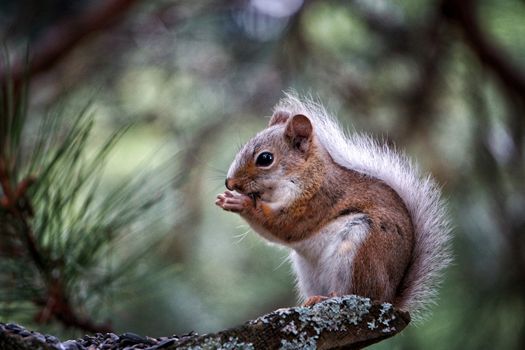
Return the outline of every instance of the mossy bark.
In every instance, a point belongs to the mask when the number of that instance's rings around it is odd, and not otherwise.
[[[156,340],[152,338],[142,348],[139,342],[133,346],[137,349],[293,349],[359,349],[390,337],[398,333],[406,327],[411,320],[408,313],[394,309],[391,304],[374,302],[367,298],[355,296],[346,296],[329,299],[312,307],[296,307],[277,310],[237,327],[211,334],[186,336],[182,338]],[[66,343],[49,344],[43,341],[44,337],[34,332],[29,335],[25,332],[13,332],[4,327],[0,327],[0,349],[12,350],[40,349],[44,350],[59,349]],[[124,348],[118,339],[113,339],[110,348],[115,349]],[[99,344],[93,339],[89,349],[97,349]],[[84,347],[81,343],[77,349]],[[96,339],[104,339],[103,335]],[[105,349],[109,345],[106,340]]]

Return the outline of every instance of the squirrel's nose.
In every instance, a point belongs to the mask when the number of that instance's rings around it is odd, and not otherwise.
[[[240,179],[226,178],[225,183],[226,188],[231,191],[235,191],[234,190],[242,193],[243,192],[243,188],[241,184],[238,182],[239,180]]]
[[[228,190],[233,191],[234,189],[233,184],[234,186],[232,179],[228,178],[226,178],[225,182],[225,186]]]

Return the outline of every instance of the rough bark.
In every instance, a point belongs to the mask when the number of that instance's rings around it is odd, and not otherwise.
[[[406,327],[411,320],[408,313],[394,309],[391,304],[374,302],[367,298],[356,296],[346,296],[329,299],[312,307],[297,307],[280,309],[234,328],[211,334],[203,335],[192,334],[180,337],[162,338],[143,337],[129,333],[118,336],[111,333],[86,336],[79,340],[62,342],[51,336],[45,336],[35,332],[31,332],[12,324],[0,324],[0,349],[15,350],[40,349],[44,350],[69,349],[122,349],[126,347],[151,350],[160,349],[359,349],[390,337],[398,333]]]

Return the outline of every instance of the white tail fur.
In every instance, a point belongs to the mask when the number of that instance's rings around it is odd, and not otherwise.
[[[293,114],[303,114],[311,119],[316,135],[321,143],[338,164],[381,180],[395,190],[404,202],[411,216],[415,231],[415,244],[411,264],[403,281],[401,300],[399,307],[409,311],[414,320],[422,318],[428,309],[434,302],[444,269],[451,261],[450,243],[451,231],[447,216],[445,204],[441,196],[440,188],[430,176],[424,177],[408,157],[380,143],[367,135],[354,134],[346,135],[337,122],[326,110],[323,106],[309,99],[302,100],[294,93],[286,93],[286,97],[275,106],[274,111],[283,111]]]

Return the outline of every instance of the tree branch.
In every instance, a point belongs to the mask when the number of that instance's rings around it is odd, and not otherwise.
[[[499,77],[506,87],[525,100],[525,71],[520,67],[512,62],[508,59],[509,55],[489,40],[483,32],[476,16],[476,5],[475,0],[464,0],[460,1],[452,0],[443,0],[441,9],[444,16],[456,23],[463,33],[466,41],[481,62],[494,71]]]
[[[12,82],[16,92],[27,75],[30,77],[50,69],[62,58],[70,52],[79,42],[90,34],[108,27],[113,24],[121,16],[137,1],[135,0],[105,0],[98,1],[96,6],[89,8],[76,17],[65,19],[48,30],[34,45],[31,49],[31,57],[28,68],[24,58],[15,59],[9,72],[5,63],[0,66],[0,86],[5,87],[9,78]]]
[[[312,307],[296,307],[278,310],[248,322],[240,326],[216,333],[200,336],[193,334],[180,337],[162,338],[143,337],[131,333],[127,333],[117,336],[113,334],[86,336],[77,341],[68,341],[61,343],[55,338],[28,331],[16,325],[0,324],[0,348],[8,350],[24,350],[39,347],[44,350],[69,348],[82,349],[117,349],[132,345],[134,349],[192,349],[196,348],[211,349],[302,349],[306,348],[327,349],[360,349],[393,336],[403,330],[411,320],[409,314],[395,309],[388,303],[371,302],[368,298],[351,295],[329,299]]]

